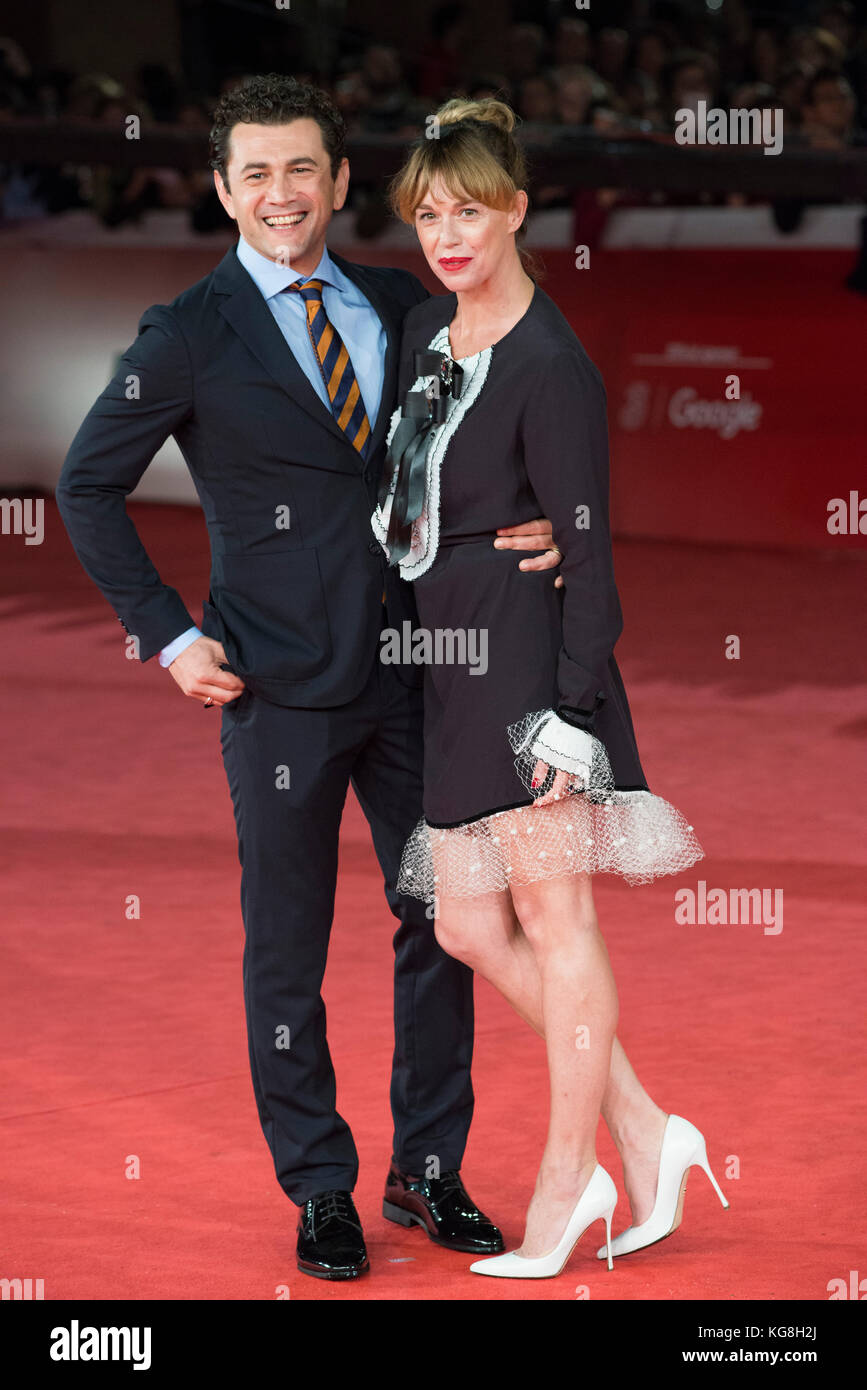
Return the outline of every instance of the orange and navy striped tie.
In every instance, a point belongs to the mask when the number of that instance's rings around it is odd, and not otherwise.
[[[303,282],[297,281],[288,286],[286,290],[299,292],[305,303],[308,330],[320,367],[333,414],[337,422],[361,456],[366,459],[370,437],[370,425],[351,360],[339,333],[327,317],[322,298],[322,280],[311,279]]]

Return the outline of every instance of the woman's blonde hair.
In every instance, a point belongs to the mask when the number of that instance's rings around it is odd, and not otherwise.
[[[389,183],[388,194],[392,210],[405,224],[414,224],[416,211],[434,180],[439,178],[453,198],[465,196],[484,205],[502,210],[510,207],[517,191],[524,189],[527,181],[527,170],[525,158],[512,133],[517,121],[516,115],[506,103],[494,97],[475,99],[453,98],[439,108],[429,123],[430,129],[414,143],[402,167]],[[524,271],[534,280],[539,278],[542,268],[536,257],[519,245],[518,251]],[[526,235],[526,218],[515,234],[519,244]]]

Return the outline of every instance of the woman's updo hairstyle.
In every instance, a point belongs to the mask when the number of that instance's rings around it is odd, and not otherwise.
[[[453,98],[442,105],[428,121],[426,132],[415,141],[402,167],[389,183],[388,194],[392,210],[405,224],[414,225],[416,211],[434,181],[440,179],[453,198],[465,197],[504,211],[511,205],[516,192],[526,187],[527,171],[525,158],[512,133],[517,121],[515,113],[505,102],[491,96],[479,99]],[[541,266],[535,257],[520,245],[526,234],[526,216],[515,236],[524,271],[535,281],[541,273]]]

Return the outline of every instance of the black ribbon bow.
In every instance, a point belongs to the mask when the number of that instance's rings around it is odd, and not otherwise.
[[[432,428],[446,420],[446,396],[458,398],[462,390],[464,371],[448,354],[425,349],[413,351],[415,377],[433,375],[435,380],[424,391],[407,391],[399,421],[388,449],[378,495],[380,510],[385,506],[396,470],[397,476],[386,540],[389,551],[389,567],[395,567],[410,552],[412,537],[412,526],[422,512],[425,497],[426,457]]]

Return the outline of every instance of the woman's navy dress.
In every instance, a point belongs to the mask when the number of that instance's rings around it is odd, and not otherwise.
[[[424,663],[424,817],[406,846],[398,887],[428,900],[503,890],[509,883],[571,872],[615,871],[633,883],[680,871],[704,855],[689,825],[670,804],[649,792],[640,760],[626,694],[613,651],[623,626],[611,554],[606,399],[601,375],[554,301],[537,285],[530,306],[513,328],[491,347],[456,362],[463,370],[460,396],[446,398],[443,423],[428,425],[415,467],[425,492],[399,572],[414,583],[420,627],[413,640]],[[536,762],[531,735],[553,711],[565,726],[593,736],[593,774],[558,802],[535,809],[530,784]],[[392,418],[388,444],[392,446],[405,403],[434,382],[434,374],[415,376],[416,350],[451,355],[448,331],[458,300],[450,294],[432,298],[412,308],[404,319],[398,409]],[[493,548],[496,529],[541,517],[550,518],[566,589],[554,588],[555,571],[520,572],[518,552]],[[371,521],[385,549],[401,472],[390,454],[391,473]]]

